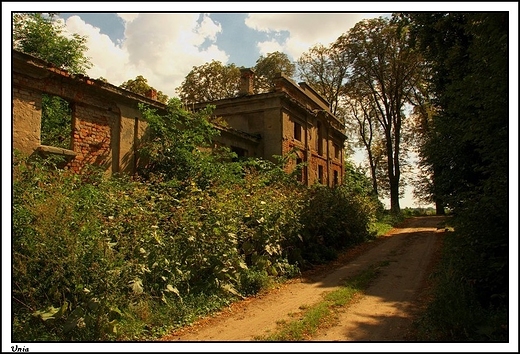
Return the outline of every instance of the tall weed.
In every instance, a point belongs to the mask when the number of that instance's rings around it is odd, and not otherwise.
[[[86,175],[76,175],[47,166],[45,161],[27,162],[16,157],[13,169],[13,332],[14,340],[106,340],[142,338],[157,336],[169,329],[184,325],[237,299],[254,294],[278,279],[296,276],[304,266],[332,258],[333,254],[325,257],[319,247],[330,252],[361,242],[369,236],[368,226],[374,207],[368,199],[341,187],[333,190],[321,187],[305,188],[283,171],[283,166],[260,160],[249,160],[242,164],[221,164],[219,176],[211,178],[201,185],[200,180],[180,184],[176,178],[142,180],[125,177],[102,178],[102,172],[93,170]],[[241,178],[236,179],[238,166]]]

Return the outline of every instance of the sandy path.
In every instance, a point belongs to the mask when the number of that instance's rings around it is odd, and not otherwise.
[[[276,329],[277,323],[282,320],[291,321],[291,315],[300,312],[302,306],[314,304],[322,300],[325,293],[336,289],[344,279],[352,276],[373,264],[378,264],[382,261],[389,261],[388,265],[381,268],[381,273],[357,302],[337,313],[338,324],[323,330],[310,340],[321,341],[386,341],[405,340],[413,320],[413,315],[418,309],[418,299],[431,269],[432,262],[441,242],[437,227],[443,219],[439,217],[418,217],[407,220],[402,227],[393,229],[390,233],[371,244],[364,245],[343,255],[327,272],[321,272],[319,276],[311,276],[287,283],[263,295],[240,301],[218,314],[167,336],[161,339],[167,341],[251,341]]]

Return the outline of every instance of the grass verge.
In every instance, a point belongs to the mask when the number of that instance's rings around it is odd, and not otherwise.
[[[344,285],[338,289],[325,294],[324,300],[314,305],[307,307],[303,307],[301,315],[296,319],[289,322],[283,321],[278,323],[278,328],[275,333],[255,338],[260,341],[296,341],[307,340],[317,333],[319,329],[334,325],[336,311],[332,310],[347,306],[352,303],[357,296],[361,295],[371,282],[378,276],[381,267],[389,265],[389,261],[383,261],[379,263],[371,266],[357,275],[345,281]]]

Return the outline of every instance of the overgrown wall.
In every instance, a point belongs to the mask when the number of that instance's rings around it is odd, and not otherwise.
[[[146,132],[146,125],[138,109],[139,102],[164,110],[165,105],[149,98],[124,90],[110,84],[80,75],[74,76],[34,57],[13,51],[12,95],[13,148],[27,155],[39,153],[65,155],[68,159],[65,168],[80,173],[86,165],[91,164],[103,167],[108,173],[135,173],[138,145]],[[69,149],[43,146],[41,142],[41,126],[42,98],[44,94],[60,97],[68,102],[72,112],[70,145]]]

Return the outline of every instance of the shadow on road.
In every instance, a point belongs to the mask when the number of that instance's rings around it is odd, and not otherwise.
[[[398,229],[383,237],[377,245],[353,259],[347,261],[344,265],[327,275],[320,278],[307,279],[308,283],[319,288],[336,288],[340,284],[344,285],[345,281],[371,266],[379,265],[379,273],[364,291],[360,299],[346,308],[338,310],[341,319],[339,325],[331,329],[329,333],[324,333],[315,340],[374,341],[404,341],[410,338],[409,334],[413,326],[413,320],[420,306],[419,299],[423,293],[429,276],[437,259],[444,228],[438,229],[439,223],[443,223],[443,217],[430,217],[428,218],[415,218],[408,221]]]

